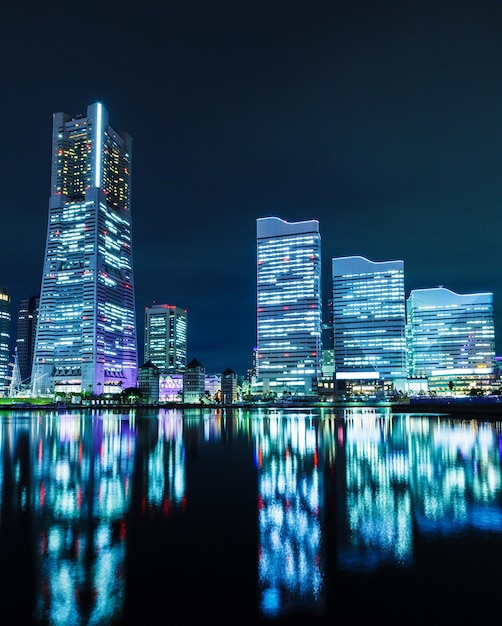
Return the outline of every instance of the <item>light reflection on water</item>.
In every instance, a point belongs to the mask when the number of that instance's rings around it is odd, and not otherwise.
[[[56,413],[37,412],[0,414],[0,503],[1,581],[7,581],[0,593],[4,606],[11,607],[13,622],[30,613],[33,622],[58,625],[134,623],[135,616],[145,611],[144,602],[159,602],[152,615],[166,602],[182,602],[188,617],[197,610],[222,614],[227,610],[238,620],[240,611],[251,617],[273,619],[298,612],[318,618],[334,616],[344,604],[340,589],[347,589],[347,575],[358,577],[359,584],[375,572],[394,571],[410,577],[424,565],[416,562],[427,544],[439,550],[452,538],[468,541],[479,534],[495,539],[494,552],[500,558],[502,529],[501,423],[404,415],[392,416],[389,411],[265,410],[160,409],[123,414],[106,411]],[[141,596],[153,579],[165,597]],[[22,574],[11,575],[12,561],[18,559]],[[221,576],[229,593],[222,594],[217,578]],[[148,581],[136,594],[144,574]]]

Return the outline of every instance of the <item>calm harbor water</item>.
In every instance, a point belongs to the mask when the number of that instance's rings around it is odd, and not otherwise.
[[[392,415],[388,409],[307,409],[139,410],[124,413],[102,410],[43,412],[0,412],[0,623],[70,625],[214,623],[219,624],[349,624],[372,623],[421,624],[500,624],[502,620],[502,419],[485,422],[474,415],[456,419],[426,415]]]

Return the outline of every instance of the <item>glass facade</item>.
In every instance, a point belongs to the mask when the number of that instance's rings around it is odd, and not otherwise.
[[[131,234],[130,179],[132,139],[125,133],[115,131],[108,123],[108,112],[99,102],[88,107],[86,117],[79,115],[73,118],[63,113],[53,115],[52,170],[51,189],[45,259],[43,270],[31,385],[33,395],[43,395],[54,391],[61,393],[67,392],[114,393],[137,383],[137,348]]]
[[[27,385],[31,378],[36,327],[38,315],[39,301],[39,296],[37,295],[21,301],[18,315],[17,324],[16,350],[17,354],[20,380],[20,385]]]
[[[360,256],[332,258],[333,298],[333,322],[335,375],[337,379],[378,379],[391,380],[406,377],[405,293],[404,286],[404,262],[400,260],[375,262]]]
[[[256,390],[266,393],[271,392],[281,395],[287,393],[304,395],[312,393],[312,382],[320,376],[321,358],[321,242],[318,221],[314,220],[290,223],[276,217],[257,219],[257,347]]]
[[[442,287],[428,289],[412,290],[407,301],[407,329],[409,374],[413,377],[449,376],[464,375],[482,375],[492,372],[495,353],[495,338],[493,312],[493,293],[459,294]]]
[[[0,288],[0,396],[8,394],[10,380],[9,373],[10,351],[11,314],[11,299],[8,291],[4,288]]]
[[[183,371],[186,366],[187,342],[187,311],[179,307],[165,304],[159,305],[155,304],[145,309],[145,323],[144,346],[145,362],[149,360],[161,370],[165,372]]]

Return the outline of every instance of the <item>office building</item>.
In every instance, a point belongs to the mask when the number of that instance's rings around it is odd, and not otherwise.
[[[187,344],[187,311],[179,307],[165,304],[155,304],[145,309],[144,355],[146,361],[150,360],[154,364],[163,372],[182,372],[186,366]]]
[[[36,328],[38,316],[39,300],[38,294],[26,299],[21,300],[17,321],[16,348],[16,356],[19,369],[20,383],[22,387],[28,386],[31,380]]]
[[[32,377],[32,395],[42,395],[53,392],[106,394],[137,385],[137,348],[131,231],[131,137],[126,133],[114,130],[108,121],[108,113],[100,102],[87,107],[87,114],[72,117],[61,112],[53,115],[51,190],[45,256],[42,278]]]
[[[224,404],[232,404],[238,401],[237,383],[237,376],[231,368],[226,368],[221,376],[221,402]]]
[[[385,382],[406,379],[406,339],[404,273],[404,262],[400,260],[375,262],[361,256],[332,258],[333,300],[334,366],[336,381],[372,381],[377,386],[385,386]]]
[[[160,387],[159,383],[160,379],[160,371],[150,359],[138,368],[138,387],[141,394],[141,399],[143,403],[157,403],[159,400],[159,391]]]
[[[176,402],[182,403],[183,399],[183,373],[168,373],[160,371],[159,380],[159,402],[173,403]]]
[[[206,383],[205,368],[198,360],[194,358],[188,364],[183,374],[183,402],[191,404],[200,404],[205,395]]]
[[[409,373],[411,377],[428,377],[430,389],[447,392],[445,386],[450,386],[449,391],[465,392],[474,387],[488,387],[492,382],[495,353],[495,337],[493,311],[493,293],[459,294],[443,287],[413,290],[407,301],[407,329]]]
[[[321,283],[321,241],[318,220],[313,220],[290,223],[276,217],[257,219],[257,361],[254,391],[278,396],[289,395],[310,395],[321,370],[321,314],[322,306]]]
[[[9,391],[10,379],[9,367],[10,361],[10,344],[11,322],[11,298],[6,288],[0,288],[0,396],[8,395]]]

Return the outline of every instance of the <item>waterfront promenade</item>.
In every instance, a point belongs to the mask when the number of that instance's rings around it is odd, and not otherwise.
[[[394,414],[407,413],[431,414],[452,416],[459,415],[465,415],[478,416],[482,418],[502,418],[502,397],[495,396],[485,397],[413,397],[408,399],[394,400],[333,401],[329,402],[303,401],[259,401],[239,402],[231,404],[213,403],[185,403],[175,402],[171,403],[115,402],[95,400],[87,403],[74,404],[61,402],[33,402],[27,399],[22,401],[0,400],[0,411],[34,410],[38,411],[51,410],[98,410],[107,409],[117,411],[123,411],[147,409],[223,409],[227,410],[248,409],[306,409],[319,408],[340,410],[361,408],[388,409]]]

